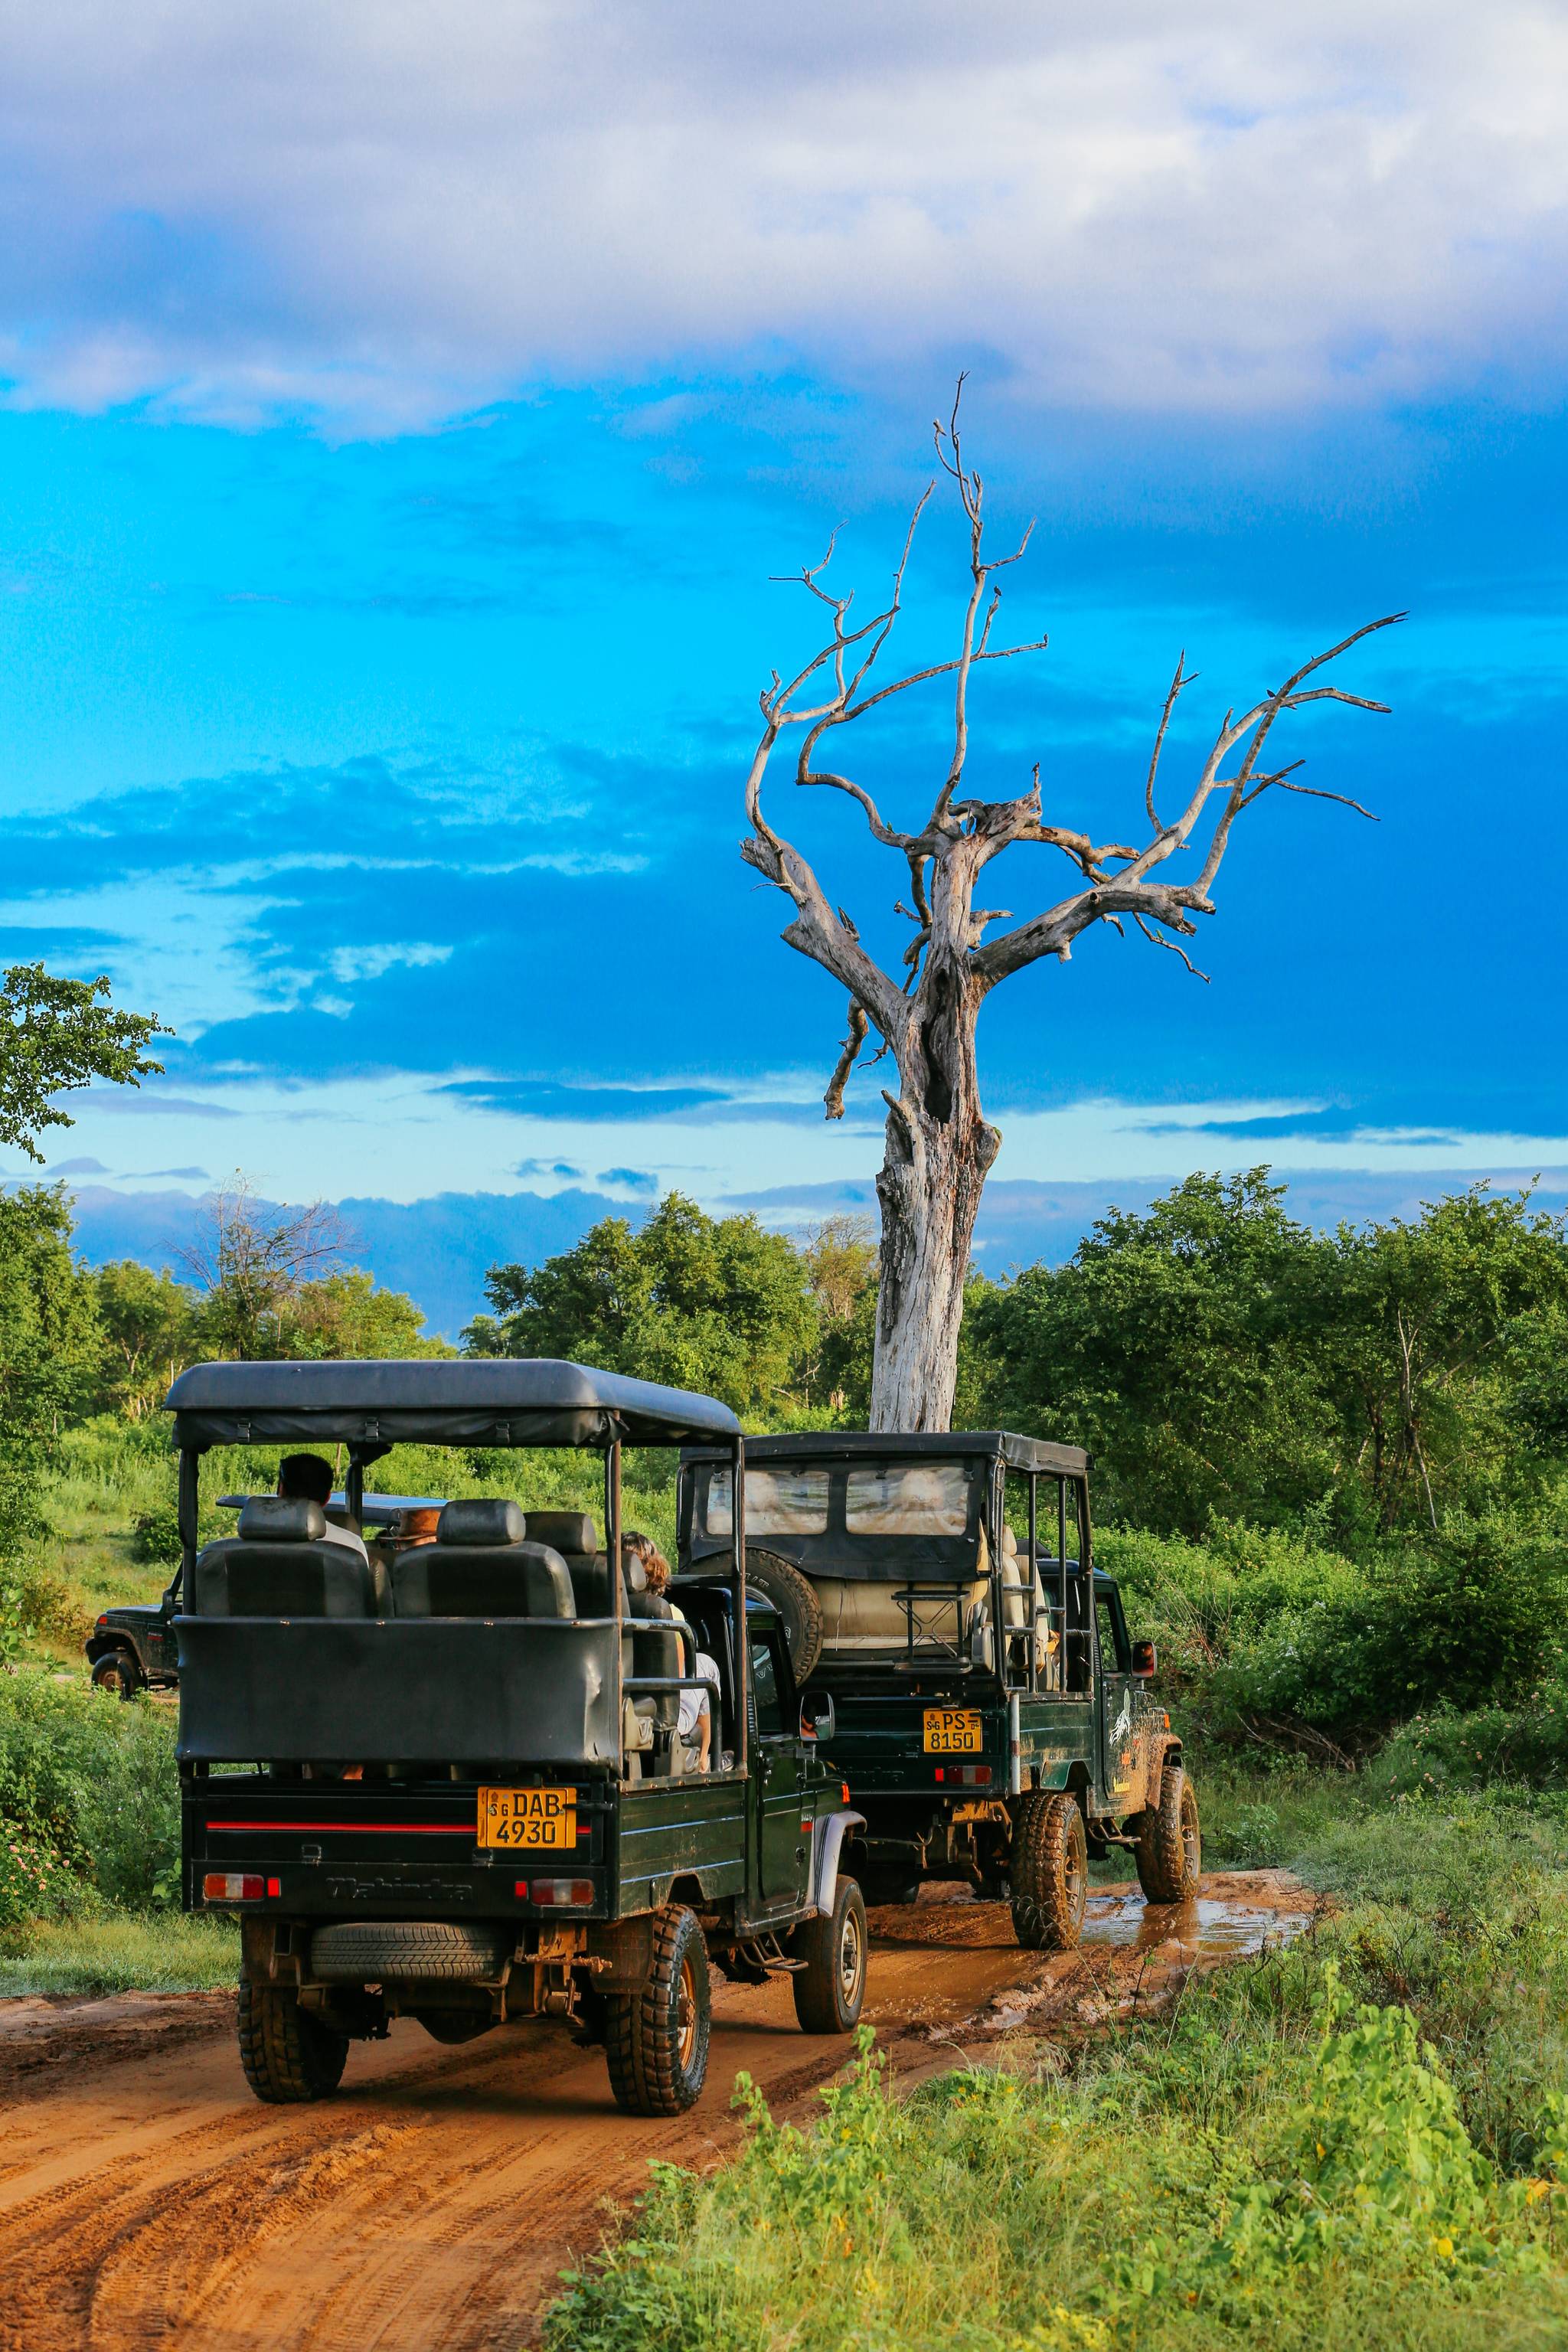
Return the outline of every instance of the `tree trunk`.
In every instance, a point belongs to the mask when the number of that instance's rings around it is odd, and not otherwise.
[[[879,1308],[869,1421],[871,1429],[905,1433],[946,1431],[952,1423],[964,1283],[983,1187],[1002,1139],[980,1115],[974,1043],[980,992],[963,964],[956,959],[943,970],[928,968],[900,1059],[902,1086],[897,1101],[889,1094],[884,1164],[877,1181],[881,1211]]]

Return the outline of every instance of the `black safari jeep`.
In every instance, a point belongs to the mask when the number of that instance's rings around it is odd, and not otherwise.
[[[172,1688],[178,1684],[177,1653],[173,1623],[181,1604],[182,1572],[179,1569],[156,1604],[119,1604],[99,1614],[84,1645],[94,1685],[129,1700],[143,1688]],[[355,1525],[396,1549],[411,1519],[439,1506],[430,1497],[365,1496]],[[350,1520],[345,1496],[332,1495],[324,1509],[328,1522],[346,1526]],[[232,1495],[217,1497],[218,1507],[239,1509],[250,1497]]]
[[[616,2100],[637,2114],[679,2113],[700,2093],[709,2050],[710,1962],[746,1983],[787,1972],[805,2030],[844,2034],[859,2017],[867,1958],[864,1902],[838,1864],[846,1832],[862,1819],[808,1740],[777,1611],[746,1593],[742,1531],[673,1610],[621,1548],[621,1447],[701,1442],[738,1478],[744,1449],[734,1416],[714,1401],[552,1360],[216,1363],[191,1369],[172,1389],[184,1557],[178,1640],[184,1907],[237,1911],[242,1923],[239,2050],[253,2091],[268,2102],[311,2100],[336,2088],[352,2039],[384,2036],[392,2017],[411,2014],[437,2040],[458,2043],[517,2017],[557,2016],[605,2046]],[[245,1504],[235,1536],[195,1549],[201,1455],[215,1444],[345,1445],[350,1517],[356,1517],[365,1465],[401,1440],[459,1448],[589,1447],[605,1457],[605,1546],[589,1515],[493,1499],[448,1502],[431,1542],[406,1546],[388,1564],[331,1537],[317,1505],[265,1495]]]
[[[1130,1643],[1117,1585],[1092,1567],[1088,1457],[1082,1451],[1000,1431],[930,1435],[795,1434],[750,1441],[743,1466],[747,1578],[783,1614],[807,1717],[866,1819],[849,1853],[868,1901],[911,1901],[921,1879],[966,1879],[984,1895],[1008,1895],[1019,1942],[1041,1949],[1076,1944],[1087,1894],[1087,1855],[1129,1848],[1150,1901],[1177,1903],[1196,1891],[1201,1858],[1196,1801],[1169,1717],[1148,1689],[1157,1664],[1152,1642]],[[731,1465],[718,1451],[700,1446],[683,1454],[679,1502],[680,1551],[689,1574],[724,1556],[737,1525]]]

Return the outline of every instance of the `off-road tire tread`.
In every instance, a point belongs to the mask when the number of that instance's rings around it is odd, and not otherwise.
[[[864,1998],[868,1933],[864,1898],[858,1883],[853,1878],[839,1878],[833,1912],[804,1922],[794,1935],[791,1956],[805,1959],[806,1967],[791,1974],[797,2023],[807,2033],[842,2036],[854,2031]],[[853,2016],[846,2016],[839,2003],[837,1950],[843,1909],[852,1903],[859,1906],[862,1958],[860,1996]]]
[[[610,1993],[605,1997],[605,2045],[612,2092],[622,2110],[646,2116],[674,2116],[686,2111],[700,2094],[707,2070],[709,1985],[705,1940],[694,1915],[683,1906],[670,1906],[657,1915],[650,1969],[643,1987],[632,1993]],[[684,2076],[679,2070],[678,2032],[672,2018],[673,1991],[679,1976],[682,1947],[689,1937],[693,1945],[695,1986],[700,2020],[694,2067]]]
[[[338,2088],[346,2061],[349,2041],[302,2011],[293,1992],[278,1987],[259,1985],[242,1976],[238,1990],[237,2024],[239,2053],[247,2081],[257,2098],[267,2104],[299,2104],[325,2098]]]
[[[388,1922],[335,1921],[316,1929],[311,1940],[311,1973],[327,1980],[360,1984],[384,1980],[466,1981],[496,1977],[513,1939],[504,1927],[472,1922],[415,1921]]]
[[[784,1624],[796,1685],[803,1685],[819,1660],[825,1641],[822,1606],[809,1580],[789,1561],[763,1548],[746,1545],[746,1571],[748,1582],[778,1606]]]
[[[1147,1902],[1157,1905],[1174,1905],[1190,1899],[1197,1894],[1200,1873],[1187,1874],[1183,1817],[1189,1802],[1196,1821],[1196,1796],[1182,1765],[1167,1764],[1163,1772],[1159,1804],[1145,1810],[1135,1851],[1135,1863],[1140,1884]]]
[[[1074,1797],[1061,1792],[1030,1791],[1022,1799],[1014,1829],[1009,1870],[1014,1932],[1022,1948],[1045,1951],[1074,1949],[1079,1941],[1087,1886],[1087,1851],[1081,1810]],[[1069,1885],[1069,1859],[1075,1843],[1079,1860],[1077,1901]]]

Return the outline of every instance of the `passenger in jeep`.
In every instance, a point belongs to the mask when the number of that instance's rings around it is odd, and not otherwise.
[[[324,1509],[332,1494],[332,1475],[330,1464],[322,1457],[307,1452],[284,1456],[279,1464],[276,1492],[280,1496],[314,1502]],[[355,1550],[363,1560],[368,1561],[368,1553],[362,1537],[347,1528],[339,1527],[329,1519],[324,1529],[325,1538]]]
[[[706,1693],[684,1689],[679,1695],[679,1735],[683,1742],[689,1742],[695,1735],[699,1749],[696,1769],[700,1771],[710,1769],[713,1738],[710,1703]],[[639,1530],[626,1530],[622,1537],[623,1549],[642,1563],[647,1593],[663,1599],[671,1575],[670,1564],[650,1537]],[[721,1688],[718,1662],[694,1646],[693,1673],[708,1683],[716,1694]],[[680,1610],[669,1602],[671,1620],[684,1625],[688,1622]]]

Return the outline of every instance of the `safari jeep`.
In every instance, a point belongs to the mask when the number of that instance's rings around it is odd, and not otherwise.
[[[866,1819],[849,1851],[869,1902],[912,1901],[921,1879],[965,1879],[984,1895],[1009,1895],[1018,1941],[1037,1948],[1071,1947],[1079,1938],[1087,1889],[1087,1857],[1127,1848],[1150,1901],[1176,1903],[1195,1891],[1201,1859],[1196,1802],[1168,1716],[1151,1696],[1154,1644],[1130,1641],[1116,1582],[1093,1570],[1086,1454],[1003,1431],[936,1435],[796,1434],[752,1440],[745,1450],[743,1508],[749,1586],[766,1592],[784,1616],[807,1716]],[[732,1467],[716,1450],[691,1447],[682,1458],[679,1548],[689,1575],[722,1559],[737,1525]]]
[[[862,1824],[839,1778],[801,1736],[800,1705],[777,1611],[746,1591],[742,1528],[677,1616],[621,1546],[621,1448],[701,1441],[744,1493],[740,1425],[714,1401],[560,1361],[209,1363],[185,1372],[167,1397],[179,1458],[183,1599],[177,1615],[184,1907],[237,1913],[243,1929],[238,2045],[250,2086],[266,2102],[314,2100],[337,2087],[352,2039],[384,2037],[394,2018],[413,2016],[439,2042],[461,2042],[517,2018],[553,2017],[605,2047],[616,2100],[637,2114],[679,2113],[700,2094],[709,2056],[710,1963],[744,1982],[788,1973],[805,2031],[845,2034],[858,2020],[867,1969],[864,1902],[838,1864],[847,1831]],[[267,1494],[244,1503],[235,1535],[196,1549],[201,1458],[219,1444],[346,1450],[347,1518],[359,1519],[365,1467],[398,1443],[517,1449],[522,1486],[529,1447],[591,1447],[604,1457],[604,1544],[588,1513],[524,1509],[517,1499],[450,1501],[432,1540],[382,1557],[330,1538],[319,1507]],[[686,1694],[706,1694],[711,1738],[703,1748]]]

